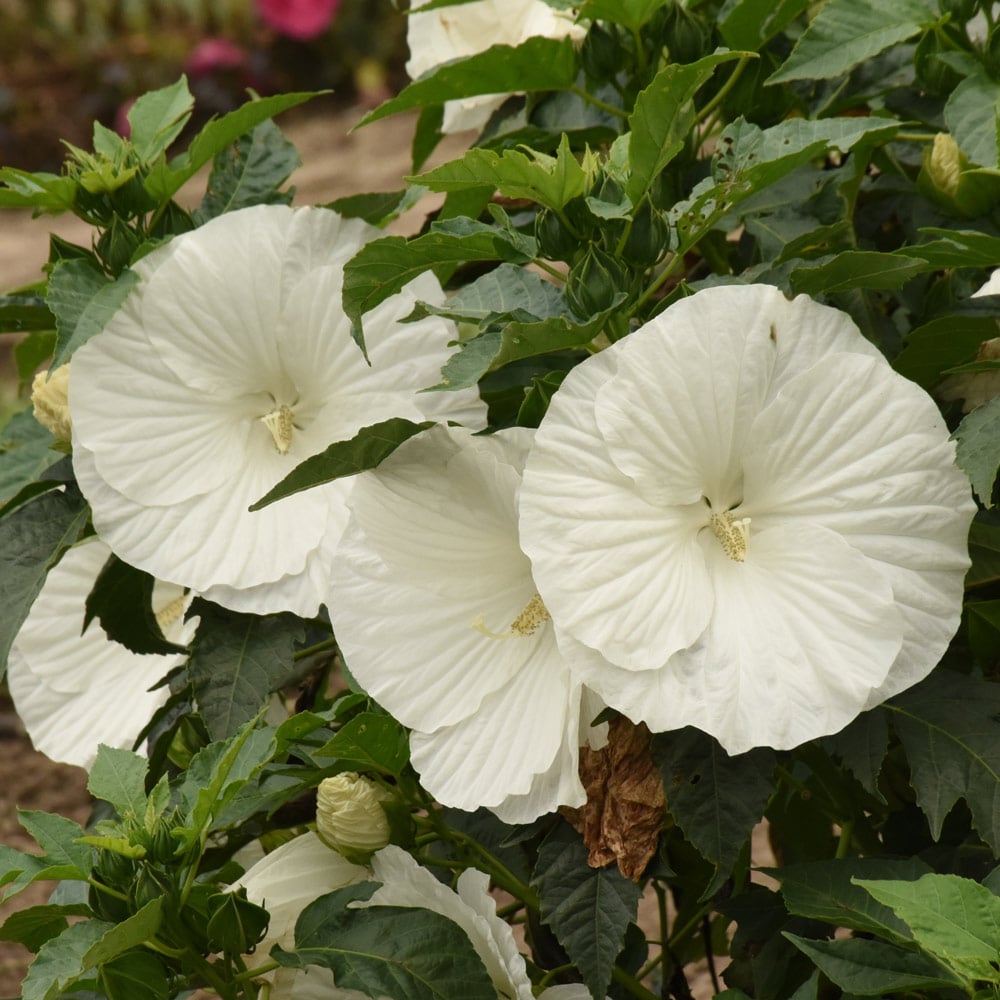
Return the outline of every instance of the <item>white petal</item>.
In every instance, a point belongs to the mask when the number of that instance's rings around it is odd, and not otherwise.
[[[581,805],[582,787],[577,776],[576,759],[579,742],[579,685],[572,680],[555,643],[551,625],[546,625],[534,646],[535,654],[507,684],[483,700],[478,710],[461,721],[431,733],[414,732],[411,737],[411,759],[427,790],[444,804],[473,812],[479,805],[494,809],[511,797],[530,796],[532,801],[521,803],[522,811],[538,808],[525,822],[565,804]],[[536,775],[546,779],[536,790]],[[572,803],[561,799],[563,793],[572,795]],[[518,803],[508,803],[508,811]]]
[[[620,471],[610,456],[594,418],[594,396],[613,374],[617,356],[612,350],[588,359],[571,371],[554,397],[527,461],[520,497],[522,546],[531,559],[534,577],[546,606],[559,626],[622,667],[645,670],[661,664],[666,656],[693,643],[706,627],[712,610],[712,593],[701,550],[696,541],[697,530],[704,521],[704,504],[681,508],[655,506],[639,495],[635,482]]]
[[[746,512],[760,525],[802,520],[833,529],[871,560],[871,570],[889,582],[904,623],[903,647],[889,676],[867,703],[869,707],[922,679],[939,660],[959,624],[964,576],[969,564],[966,543],[969,525],[975,510],[966,476],[954,465],[954,448],[936,406],[921,389],[892,372],[881,360],[835,354],[818,367],[789,382],[783,394],[760,416],[751,433],[754,443],[745,456]]]
[[[251,901],[266,908],[271,918],[265,940],[257,946],[257,954],[264,957],[276,943],[290,949],[294,947],[294,926],[302,910],[321,895],[368,878],[370,874],[367,868],[352,864],[324,844],[314,832],[308,832],[280,846],[250,868],[230,889],[245,888]]]
[[[14,704],[36,748],[51,758],[87,768],[93,763],[100,743],[130,749],[141,730],[169,695],[168,689],[148,690],[184,659],[183,655],[140,655],[109,639],[95,619],[81,635],[86,598],[111,551],[95,538],[69,550],[49,574],[13,644],[7,678]],[[193,623],[176,622],[169,635],[174,641],[189,642],[193,632]]]
[[[495,916],[495,908],[487,893],[488,880],[484,874],[471,868],[459,878],[460,895],[453,892],[400,848],[390,845],[375,854],[371,862],[375,879],[383,883],[368,901],[355,904],[358,908],[376,905],[423,908],[444,916],[460,926],[467,935],[476,953],[482,960],[493,983],[504,996],[512,996],[520,1000],[530,1000],[532,994],[523,961],[517,953],[511,929],[506,923]]]

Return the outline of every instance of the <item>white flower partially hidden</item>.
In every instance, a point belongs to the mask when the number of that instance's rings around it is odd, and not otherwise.
[[[540,0],[481,0],[422,13],[417,9],[429,0],[414,0],[408,20],[407,40],[410,54],[405,70],[413,80],[447,62],[475,55],[497,44],[516,46],[534,37],[582,39],[586,30],[575,24],[572,12],[557,11]],[[445,102],[442,132],[451,133],[482,128],[510,94],[477,96]]]
[[[516,507],[521,471],[532,432],[515,428],[486,437],[473,437],[467,431],[437,427],[406,442],[373,472],[360,477],[350,501],[352,516],[340,551],[329,604],[335,632],[349,668],[368,692],[412,732],[411,756],[426,788],[442,803],[469,810],[485,805],[509,822],[526,822],[561,805],[581,805],[586,798],[577,773],[578,747],[600,707],[575,678],[532,580],[530,566],[519,545]],[[590,650],[581,650],[583,659],[599,659]]]
[[[256,947],[255,955],[246,959],[250,967],[267,963],[270,950],[277,944],[290,951],[295,948],[294,933],[296,921],[304,908],[320,896],[371,877],[369,869],[349,862],[321,841],[315,833],[308,832],[282,845],[252,866],[230,889],[245,888],[250,901],[266,908],[271,918],[265,937]],[[275,1000],[363,1000],[366,994],[335,988],[332,970],[317,966],[308,970],[280,968],[259,977],[270,985],[270,997]]]
[[[534,996],[523,956],[518,951],[511,927],[496,914],[496,902],[489,892],[489,878],[478,869],[466,869],[458,878],[456,891],[451,890],[400,848],[390,845],[377,853],[372,860],[373,878],[383,884],[367,901],[351,904],[357,907],[384,906],[423,908],[442,915],[457,924],[465,931],[497,990],[497,1000],[533,1000]],[[547,988],[539,996],[539,1000],[589,1000],[591,994],[581,983]]]
[[[369,900],[351,905],[359,907],[382,906],[430,909],[459,925],[466,934],[496,987],[498,1000],[530,1000],[534,997],[523,956],[518,952],[511,927],[496,915],[496,903],[488,891],[488,876],[470,868],[459,877],[457,894],[439,881],[403,850],[391,844],[374,855],[371,869],[353,865],[322,843],[315,834],[309,833],[292,840],[265,857],[230,888],[246,887],[248,899],[268,909],[272,919],[265,938],[256,948],[257,961],[262,961],[276,943],[293,951],[295,923],[303,909],[321,895],[369,878],[382,883]],[[270,1000],[360,1000],[367,995],[335,986],[331,970],[316,966],[307,971],[285,968],[268,973],[264,977],[271,985]],[[547,988],[538,1000],[589,1000],[590,994],[581,983]]]
[[[921,389],[894,373],[846,315],[801,296],[790,302],[769,285],[710,288],[678,302],[638,331],[575,368],[562,384],[536,436],[521,489],[521,533],[543,601],[563,631],[604,654],[614,667],[580,659],[578,673],[607,703],[658,731],[693,725],[714,735],[732,755],[762,744],[783,749],[838,730],[863,710],[919,681],[937,664],[960,621],[969,524],[975,509],[967,480],[954,464],[954,446],[937,408]]]
[[[185,659],[183,655],[140,655],[109,639],[96,619],[81,633],[87,597],[111,552],[105,544],[94,537],[68,550],[49,574],[11,648],[7,679],[14,705],[36,749],[52,759],[88,768],[93,764],[100,744],[129,749],[144,726],[169,695],[167,688],[148,690]],[[183,621],[184,612],[192,599],[178,586],[156,582],[153,592],[153,609],[167,640],[184,646],[192,640],[198,620]]]
[[[963,403],[963,412],[967,413],[1000,395],[1000,370],[950,375],[946,378],[935,391],[939,398],[949,401],[961,399]],[[977,352],[975,361],[1000,361],[1000,338],[992,338],[981,343]],[[1000,268],[992,272],[988,279],[971,297],[975,298],[1000,294]]]
[[[346,521],[351,481],[339,481],[300,493],[252,514],[247,508],[299,464],[334,441],[350,439],[362,427],[394,416],[418,420],[436,416],[482,424],[484,410],[473,393],[418,395],[418,389],[437,381],[455,328],[436,317],[404,326],[396,321],[411,311],[416,298],[440,300],[443,296],[433,276],[425,276],[369,313],[365,324],[371,367],[350,337],[350,322],[340,307],[344,263],[377,231],[357,220],[348,221],[327,210],[261,206],[226,214],[152,252],[134,267],[142,278],[107,326],[75,354],[70,391],[75,471],[99,533],[124,560],[160,578],[187,585],[228,608],[259,613],[286,610],[313,616],[326,593],[333,554]]]

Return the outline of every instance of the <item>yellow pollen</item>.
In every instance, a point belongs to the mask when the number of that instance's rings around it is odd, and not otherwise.
[[[163,606],[160,610],[155,613],[155,618],[161,632],[165,633],[167,628],[181,617],[184,611],[186,595],[181,594]]]
[[[508,632],[501,634],[489,630],[485,624],[484,616],[480,615],[472,624],[472,628],[489,638],[503,640],[534,635],[551,617],[537,591],[523,610],[513,621]]]
[[[709,525],[726,554],[734,561],[741,562],[745,561],[748,546],[750,518],[734,519],[731,512],[727,511],[720,514],[716,513],[711,514]]]
[[[287,405],[283,404],[260,418],[272,435],[276,449],[281,454],[287,454],[292,443],[293,429],[293,416],[292,411]]]

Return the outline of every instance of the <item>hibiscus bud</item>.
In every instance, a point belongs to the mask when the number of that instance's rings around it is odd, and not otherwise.
[[[639,268],[646,268],[656,263],[669,247],[670,237],[669,226],[662,214],[653,208],[648,200],[643,202],[634,217],[622,254],[623,258],[630,264]]]
[[[68,400],[69,364],[64,364],[50,374],[47,370],[36,374],[32,383],[31,399],[36,420],[52,433],[56,439],[69,442],[71,435],[71,424]]]
[[[914,66],[918,80],[927,92],[933,95],[943,96],[951,92],[962,81],[962,76],[947,63],[940,59],[939,55],[955,51],[960,47],[956,39],[950,37],[938,26],[924,34],[917,44],[914,54]]]
[[[620,42],[617,26],[594,21],[584,40],[581,51],[581,61],[585,72],[593,81],[604,82],[610,80],[624,67],[626,52]]]
[[[567,282],[566,295],[573,309],[581,318],[590,318],[610,308],[618,292],[625,290],[625,274],[620,262],[606,252],[592,246],[582,260],[572,268]]]
[[[675,63],[685,63],[694,62],[712,50],[712,29],[705,21],[693,15],[677,3],[669,7],[664,33],[664,43],[667,47],[671,61]]]
[[[393,799],[389,793],[374,782],[356,773],[343,773],[323,780],[318,787],[317,804],[317,833],[325,843],[351,861],[367,861],[371,854],[387,845],[390,840],[390,825],[385,806]]]
[[[924,151],[923,164],[917,180],[918,189],[941,207],[961,216],[974,217],[992,208],[1000,198],[1000,179],[989,172],[978,169],[972,166],[951,135],[947,133],[937,133],[930,149]]]
[[[580,241],[568,231],[556,214],[549,209],[543,209],[538,212],[535,221],[535,237],[538,242],[541,255],[550,260],[571,261],[580,246]]]

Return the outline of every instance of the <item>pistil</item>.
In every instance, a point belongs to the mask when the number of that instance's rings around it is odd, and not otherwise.
[[[281,454],[287,454],[292,443],[293,431],[293,416],[291,408],[284,404],[282,404],[260,418],[272,435],[276,449]]]
[[[539,594],[536,592],[522,611],[513,621],[508,632],[500,634],[492,631],[485,626],[484,616],[480,615],[472,624],[472,628],[489,638],[500,640],[505,640],[518,637],[527,637],[535,634],[551,617]]]

